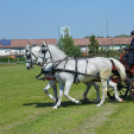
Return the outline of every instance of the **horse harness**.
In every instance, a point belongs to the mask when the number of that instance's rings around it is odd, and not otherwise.
[[[78,58],[73,58],[75,61],[75,71],[71,70],[67,70],[66,67],[67,63],[69,59],[68,57],[65,57],[64,61],[65,60],[64,68],[62,69],[54,69],[54,71],[67,72],[74,73],[75,75],[74,79],[74,83],[78,83],[77,82],[79,83],[79,81],[77,77],[80,73],[81,74],[87,76],[87,71],[88,59],[87,58],[83,58],[86,59],[86,63],[87,63],[85,71],[85,74],[84,74],[80,72],[78,72],[78,65],[77,67],[78,63]]]
[[[43,79],[43,81],[46,77],[47,80],[55,80],[57,79],[53,77],[49,77],[50,75],[54,75],[54,74],[56,71],[61,72],[66,72],[75,74],[74,80],[74,84],[75,82],[76,84],[80,82],[79,81],[77,77],[79,75],[89,76],[93,77],[97,77],[99,79],[102,77],[90,75],[87,74],[88,59],[89,58],[83,58],[85,59],[87,64],[85,69],[85,73],[80,72],[79,73],[78,68],[77,64],[78,66],[78,61],[80,58],[70,58],[72,59],[76,60],[75,61],[75,70],[70,70],[66,69],[66,66],[69,59],[70,59],[69,57],[65,57],[64,59],[57,63],[54,64],[56,65],[53,65],[50,71],[45,71],[45,68],[42,69],[40,74],[37,76],[35,77],[38,79]],[[56,69],[56,68],[61,62],[65,61],[64,68],[62,69]],[[45,77],[40,78],[40,77],[43,73],[44,74],[46,75],[47,73],[47,76]],[[46,64],[52,63],[50,62]],[[103,78],[103,79],[107,80],[104,78]]]
[[[46,50],[44,45],[42,45],[41,51],[44,55],[44,57],[39,56],[39,58],[42,58],[44,62],[48,60],[49,59],[51,59],[52,58],[51,53],[47,44],[46,43],[46,48],[47,46]],[[46,59],[45,56],[47,51],[49,51],[50,57]],[[45,58],[45,61],[44,60]]]
[[[26,58],[29,59],[30,59],[30,61],[26,61],[26,63],[30,63],[31,67],[33,63],[34,64],[33,62],[32,64],[32,55],[37,59],[39,58],[31,51],[31,47],[29,46],[30,47],[26,48],[26,53],[25,51],[26,55]]]
[[[74,73],[75,75],[74,79],[74,83],[80,82],[79,81],[77,77],[78,75],[82,75],[87,76],[96,77],[97,79],[101,79],[99,78],[106,80],[107,82],[107,79],[106,78],[102,78],[99,76],[89,75],[87,74],[88,58],[90,57],[82,58],[84,57],[77,58],[73,58],[65,57],[65,58],[61,60],[57,60],[56,62],[49,62],[46,64],[53,63],[56,65],[53,65],[51,70],[49,71],[45,71],[44,72],[45,68],[42,69],[40,74],[37,76],[35,77],[38,79],[42,79],[44,80],[46,78],[49,80],[56,80],[56,78],[50,77],[48,77],[51,75],[55,75],[53,74],[57,71],[62,72]],[[39,58],[42,58],[44,61],[44,59],[46,60],[45,61],[50,58],[50,59],[52,58],[51,53],[47,44],[46,45],[47,49],[46,50],[44,45],[43,47],[42,45],[41,52],[44,53],[44,57],[40,57],[39,55]],[[85,59],[87,64],[86,68],[85,69],[85,73],[79,72],[78,69],[77,65],[78,63],[78,59]],[[74,59],[76,64],[75,65],[75,70],[76,71],[72,70],[65,69],[68,61],[70,59]],[[56,69],[57,66],[63,61],[65,60],[64,68],[62,69]],[[50,54],[50,57],[46,59],[45,58],[45,55],[48,50]],[[43,74],[47,74],[49,75],[46,77],[40,78],[40,76]]]

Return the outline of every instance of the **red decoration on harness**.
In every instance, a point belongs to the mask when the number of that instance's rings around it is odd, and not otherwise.
[[[52,77],[46,77],[47,80],[56,80],[56,78]]]

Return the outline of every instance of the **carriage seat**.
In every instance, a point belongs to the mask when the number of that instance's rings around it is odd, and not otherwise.
[[[125,68],[129,70],[128,65],[127,59],[120,59],[120,61],[125,67]]]

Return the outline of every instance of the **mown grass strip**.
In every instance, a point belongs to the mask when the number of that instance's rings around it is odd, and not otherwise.
[[[48,81],[45,82],[36,80],[35,77],[40,71],[40,67],[36,67],[32,70],[26,70],[25,65],[0,65],[0,74],[1,72],[0,85],[0,133],[5,134],[37,134],[35,133],[48,134],[48,133],[55,134],[63,133],[72,134],[103,134],[112,133],[116,134],[123,133],[123,134],[128,133],[133,133],[133,115],[134,117],[133,110],[134,110],[133,105],[133,101],[129,96],[122,104],[115,101],[112,101],[107,98],[104,106],[98,108],[93,102],[96,97],[96,93],[93,87],[89,92],[88,97],[90,100],[88,104],[82,103],[82,105],[77,105],[70,101],[63,96],[62,105],[59,109],[55,110],[52,109],[53,101],[49,99],[49,97],[44,94],[43,89],[45,85],[46,85]],[[80,84],[71,86],[70,95],[76,98],[82,100],[82,95],[86,88],[85,84]],[[52,91],[50,88],[50,94]]]

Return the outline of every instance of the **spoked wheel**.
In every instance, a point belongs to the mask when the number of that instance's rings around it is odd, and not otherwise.
[[[121,99],[122,97],[124,99],[126,97],[129,90],[129,83],[122,82],[117,84],[118,93]],[[108,90],[107,94],[110,99],[115,99],[114,90],[113,88],[108,88]],[[116,78],[113,78],[116,76],[112,76],[112,79],[115,79],[117,80],[117,76]],[[113,81],[114,80],[112,80],[112,81]]]
[[[134,99],[134,78],[133,78],[129,86],[130,86],[130,93],[132,97],[133,101]]]

